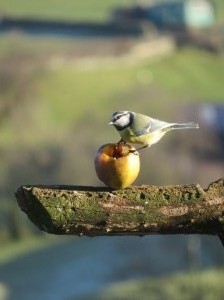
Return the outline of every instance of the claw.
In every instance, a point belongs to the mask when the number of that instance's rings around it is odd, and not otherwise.
[[[135,150],[137,151],[150,147],[148,145],[144,145],[146,146],[143,146]]]
[[[118,144],[126,144],[126,142],[122,139],[120,140],[119,140]]]
[[[135,149],[133,150],[129,150],[129,153],[134,153],[132,154],[138,155],[138,151]]]

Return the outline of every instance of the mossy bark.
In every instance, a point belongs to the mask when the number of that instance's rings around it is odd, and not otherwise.
[[[176,186],[135,186],[122,190],[112,190],[108,188],[75,186],[22,186],[17,190],[16,195],[20,208],[26,213],[32,222],[42,230],[54,234],[66,234],[94,236],[134,235],[159,234],[201,234],[222,235],[224,231],[224,178],[212,183],[205,190],[197,184]]]

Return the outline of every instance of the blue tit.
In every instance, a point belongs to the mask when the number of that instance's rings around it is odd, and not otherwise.
[[[199,128],[198,124],[192,122],[180,124],[178,123],[170,123],[158,120],[139,113],[137,113],[130,111],[119,111],[112,114],[111,122],[108,124],[112,124],[120,134],[121,138],[120,142],[125,142],[137,144],[141,144],[142,146],[140,149],[148,147],[158,142],[168,131],[176,129],[194,129]]]

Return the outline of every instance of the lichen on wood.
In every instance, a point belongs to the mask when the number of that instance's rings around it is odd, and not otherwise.
[[[97,187],[73,186],[22,186],[17,190],[16,195],[20,208],[25,212],[32,222],[42,230],[52,234],[66,234],[94,236],[105,235],[109,236],[120,235],[137,235],[142,236],[148,234],[205,234],[218,235],[222,236],[224,231],[224,178],[210,184],[208,188],[204,190],[199,184],[167,186],[134,186],[121,190],[113,190],[109,188]]]

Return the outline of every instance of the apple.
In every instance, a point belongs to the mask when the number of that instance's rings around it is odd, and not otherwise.
[[[106,185],[112,188],[117,189],[123,189],[129,186],[134,182],[138,175],[140,168],[140,163],[139,154],[136,149],[128,144],[120,143],[109,143],[104,145],[103,145],[98,149],[97,154],[95,158],[95,167],[96,173],[99,179]]]

